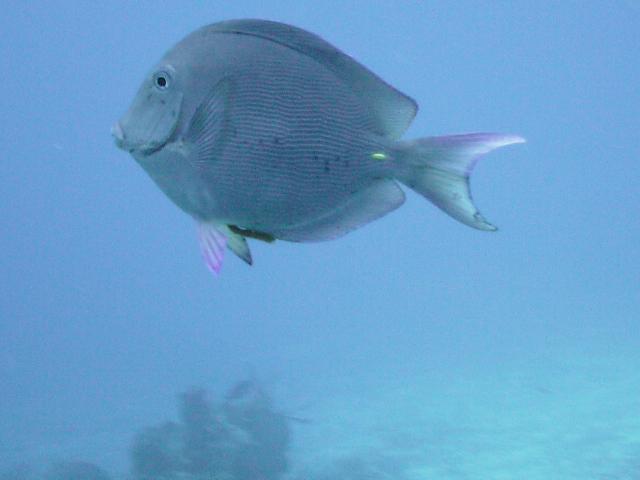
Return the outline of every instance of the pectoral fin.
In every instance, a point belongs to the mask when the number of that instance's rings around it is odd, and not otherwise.
[[[215,84],[193,114],[184,138],[185,141],[193,151],[193,162],[200,166],[204,166],[217,158],[217,153],[222,146],[227,136],[228,131],[232,128],[229,119],[228,101],[231,94],[232,85],[230,79],[224,78]]]

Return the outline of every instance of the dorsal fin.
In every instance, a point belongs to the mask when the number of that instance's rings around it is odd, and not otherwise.
[[[203,28],[206,33],[229,33],[251,35],[269,40],[295,50],[315,60],[333,73],[338,78],[352,89],[371,110],[376,134],[397,140],[408,127],[417,113],[417,105],[415,101],[394,88],[365,67],[318,36],[299,28],[281,23],[262,20],[244,19],[224,21]]]

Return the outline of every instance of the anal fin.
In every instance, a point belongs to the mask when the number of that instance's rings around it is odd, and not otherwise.
[[[281,229],[273,233],[276,238],[298,242],[310,242],[330,240],[344,235],[394,210],[404,203],[405,195],[401,188],[392,180],[384,178],[376,180],[365,188],[355,193],[343,204],[329,213],[311,221]]]

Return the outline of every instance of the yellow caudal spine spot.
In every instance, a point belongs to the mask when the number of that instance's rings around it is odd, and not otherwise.
[[[387,159],[389,157],[383,152],[375,152],[371,154],[371,157],[372,159],[382,161]]]

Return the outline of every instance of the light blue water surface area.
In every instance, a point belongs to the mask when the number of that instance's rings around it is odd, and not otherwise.
[[[2,61],[0,199],[0,479],[145,479],[132,447],[145,428],[173,420],[149,456],[152,466],[168,469],[164,479],[211,478],[195,468],[161,466],[160,458],[192,458],[197,436],[211,450],[224,406],[259,388],[270,396],[272,417],[287,426],[286,469],[254,479],[331,480],[531,479],[640,479],[640,3],[636,1],[304,1],[296,0],[48,2],[7,0],[0,14],[0,57]],[[246,16],[287,22],[317,33],[417,100],[421,109],[406,138],[479,131],[521,134],[528,142],[494,151],[479,163],[472,178],[473,197],[489,220],[501,227],[497,233],[479,232],[457,223],[411,191],[403,208],[341,239],[317,244],[251,242],[255,263],[251,268],[229,254],[221,276],[213,279],[201,263],[193,221],[166,198],[129,155],[114,146],[109,128],[124,113],[146,73],[170,46],[201,25]],[[225,439],[235,462],[248,462],[255,443],[243,430]],[[190,437],[186,413],[197,401],[192,387],[205,389],[209,400]],[[222,463],[209,471],[228,472]]]

